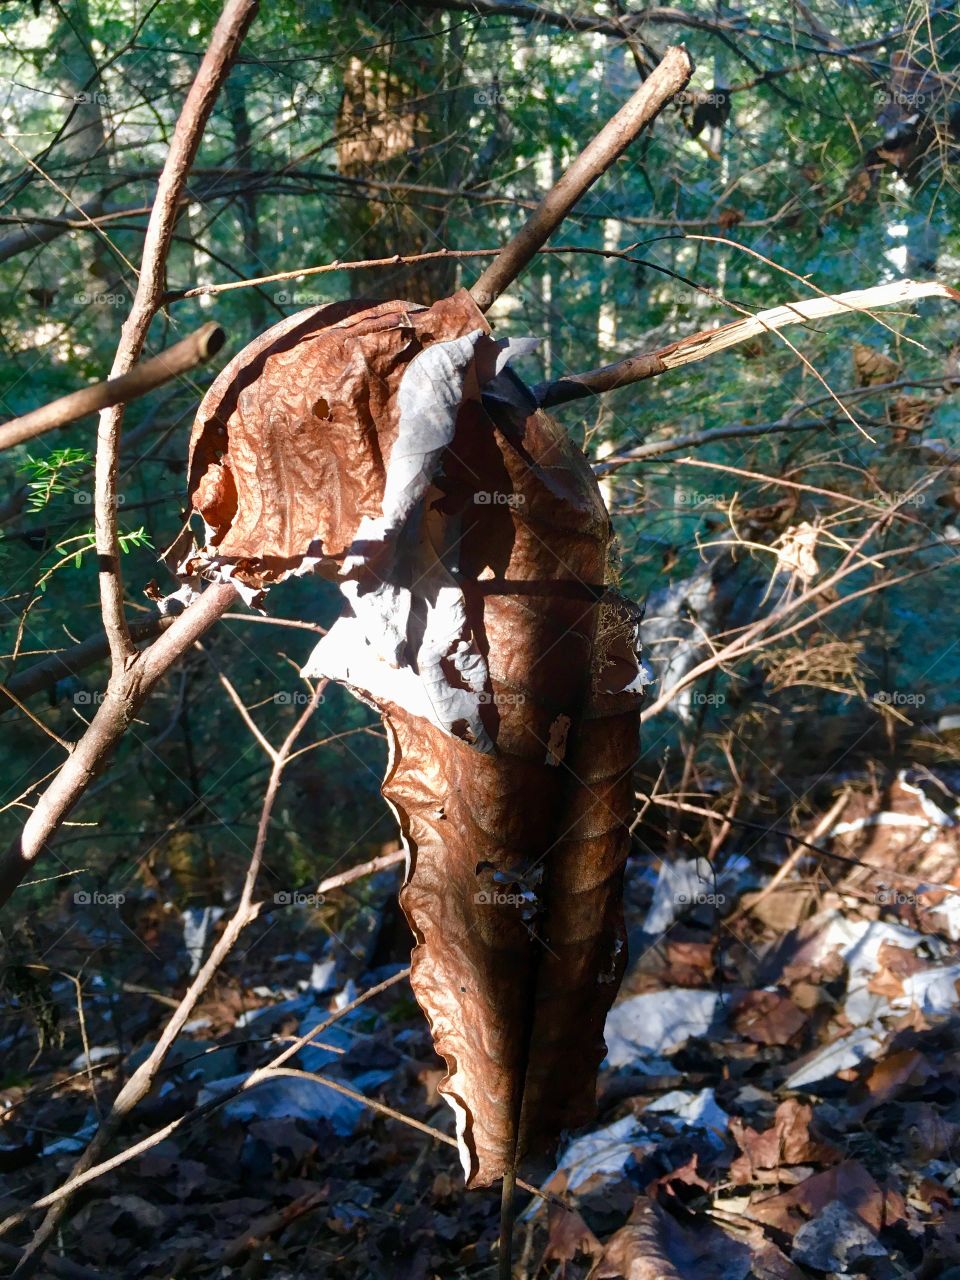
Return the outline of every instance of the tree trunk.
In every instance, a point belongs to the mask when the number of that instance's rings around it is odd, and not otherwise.
[[[379,32],[381,41],[392,41],[385,63],[354,55],[345,65],[343,98],[338,126],[338,155],[340,171],[351,178],[446,185],[449,164],[448,147],[436,147],[455,127],[458,94],[445,92],[451,68],[460,65],[453,43],[447,42],[446,59],[439,65],[429,56],[436,42],[409,39],[441,26],[441,16],[416,13],[374,0],[363,0],[361,7],[367,22]],[[357,202],[355,216],[346,230],[350,241],[349,256],[378,258],[398,253],[413,254],[445,247],[446,208],[436,207],[429,197],[377,190],[374,199]],[[456,285],[456,262],[443,260],[350,277],[354,294],[379,300],[399,298],[426,304],[450,294]]]

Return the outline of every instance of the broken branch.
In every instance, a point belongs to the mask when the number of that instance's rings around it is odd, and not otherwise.
[[[642,353],[588,372],[541,384],[534,389],[539,404],[545,408],[604,393],[703,359],[768,332],[775,332],[790,325],[847,313],[869,313],[873,310],[926,297],[941,297],[960,302],[960,291],[934,282],[899,281],[892,284],[789,302],[713,329],[701,331],[655,351]]]
[[[226,336],[224,330],[214,322],[209,322],[160,354],[135,366],[127,373],[78,390],[0,426],[0,450],[7,449],[103,409],[127,403],[144,395],[208,360],[222,348]]]
[[[546,195],[524,225],[468,291],[481,310],[485,312],[519,275],[588,189],[623,153],[644,127],[653,121],[667,103],[687,84],[693,71],[693,64],[684,46],[673,46],[668,49],[662,61],[631,98],[586,147]]]
[[[4,904],[101,769],[156,683],[210,626],[239,599],[236,589],[228,584],[213,584],[149,647],[111,687],[86,731],[49,787],[38,800],[20,835],[0,858],[0,905]]]

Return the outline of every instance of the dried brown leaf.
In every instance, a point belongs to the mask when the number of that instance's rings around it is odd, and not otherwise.
[[[883,353],[865,344],[857,342],[853,344],[853,364],[856,381],[858,386],[867,386],[894,381],[899,377],[901,369],[898,363]]]
[[[591,468],[560,427],[533,406],[521,383],[499,371],[506,355],[468,295],[463,293],[425,309],[398,302],[367,308],[345,303],[289,318],[250,345],[217,380],[201,406],[191,445],[191,498],[206,523],[206,545],[186,562],[184,571],[226,577],[255,593],[291,574],[314,570],[338,579],[347,609],[313,654],[304,673],[338,679],[383,713],[391,749],[384,792],[399,822],[409,863],[400,901],[415,934],[411,982],[448,1069],[440,1089],[455,1110],[461,1156],[468,1185],[485,1185],[593,1114],[605,1019],[626,963],[621,905],[640,700],[636,651],[638,612],[605,585],[609,522]]]
[[[855,1113],[861,1115],[891,1100],[908,1088],[920,1086],[936,1074],[926,1057],[916,1049],[905,1049],[890,1054],[878,1062],[870,1063],[866,1075],[851,1090],[849,1098],[850,1103],[859,1103]]]
[[[549,1261],[570,1262],[579,1254],[597,1258],[603,1253],[603,1246],[577,1211],[559,1204],[550,1203],[548,1211],[548,1238],[541,1265]]]
[[[759,1179],[758,1174],[785,1166],[831,1163],[840,1160],[840,1153],[830,1144],[819,1137],[813,1129],[813,1111],[811,1107],[789,1098],[778,1106],[772,1127],[760,1133],[734,1117],[729,1125],[731,1133],[744,1155],[734,1163],[731,1172],[736,1182],[743,1183]]]
[[[904,1219],[905,1205],[902,1197],[895,1191],[881,1188],[864,1167],[857,1160],[846,1160],[833,1168],[813,1175],[786,1192],[755,1197],[745,1211],[747,1217],[793,1234],[805,1221],[819,1213],[832,1201],[839,1200],[876,1232]]]
[[[749,1248],[728,1236],[710,1223],[699,1224],[695,1230],[687,1230],[654,1200],[642,1197],[637,1200],[628,1224],[616,1232],[606,1243],[602,1259],[590,1274],[591,1280],[613,1280],[617,1276],[627,1280],[745,1280],[751,1270],[751,1254]]]
[[[733,1026],[741,1035],[760,1044],[777,1045],[786,1045],[796,1038],[807,1022],[807,1016],[787,997],[775,991],[756,990],[749,991],[738,1001],[733,1014]]]
[[[928,426],[938,402],[934,399],[915,395],[901,395],[893,398],[888,410],[888,419],[899,427],[919,430]]]

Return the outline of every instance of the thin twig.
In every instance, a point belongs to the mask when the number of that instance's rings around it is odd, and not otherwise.
[[[236,910],[168,1022],[155,1047],[120,1090],[108,1114],[75,1165],[69,1181],[73,1181],[92,1167],[118,1131],[123,1120],[152,1088],[159,1070],[203,993],[245,928],[259,916],[263,903],[253,902],[253,894],[263,859],[270,820],[284,770],[295,742],[319,703],[323,686],[322,682],[278,750],[270,749],[273,763],[262,805],[256,840]],[[18,1270],[28,1272],[38,1263],[43,1250],[58,1226],[70,1198],[65,1195],[52,1204]]]
[[[32,723],[61,747],[69,755],[73,749],[72,744],[61,737],[41,720],[7,687],[0,685],[0,690]]]
[[[51,688],[61,679],[74,675],[108,656],[110,646],[104,633],[90,637],[72,648],[55,653],[30,667],[9,677],[5,684],[0,684],[0,710],[3,702],[2,694],[7,694],[12,702],[19,706],[21,700]],[[134,621],[128,624],[132,639],[136,643],[153,638],[170,627],[175,619],[171,616],[157,616],[152,618]]]
[[[50,1207],[73,1195],[75,1191],[151,1149],[186,1125],[217,1110],[231,1100],[260,1082],[261,1076],[254,1072],[242,1082],[207,1102],[196,1107],[113,1156],[79,1173],[75,1171],[65,1183],[0,1222],[0,1237],[24,1222],[33,1211]],[[325,1020],[278,1055],[269,1066],[279,1065],[328,1027],[375,996],[409,975],[405,970],[389,977],[333,1013]],[[447,1141],[446,1135],[441,1135],[441,1140]]]
[[[320,882],[316,890],[317,894],[324,894],[351,883],[357,879],[374,874],[405,861],[406,855],[404,849],[398,849],[378,856],[366,862],[355,866],[344,872],[328,877]]]
[[[10,897],[101,769],[156,684],[211,625],[240,598],[233,584],[213,584],[182,614],[177,617],[155,643],[141,653],[121,680],[108,687],[103,700],[85,732],[47,790],[39,798],[21,832],[0,858],[0,907]]]
[[[277,751],[262,732],[228,676],[223,672],[205,647],[199,641],[194,645],[209,661],[221,685],[252,735],[276,767],[279,757]]]
[[[0,906],[10,896],[89,785],[123,735],[154,685],[199,637],[239,598],[233,585],[215,584],[187,609],[154,644],[141,654],[133,643],[124,610],[124,590],[120,571],[116,503],[120,437],[123,405],[103,410],[99,425],[95,475],[96,533],[102,614],[113,671],[102,704],[63,768],[38,801],[20,836],[0,858]],[[180,196],[214,101],[258,7],[257,0],[227,0],[179,117],[145,237],[141,274],[130,315],[124,327],[110,376],[128,374],[138,358],[163,289],[165,260],[177,214]]]
[[[644,722],[656,716],[681,692],[703,676],[734,657],[741,658],[772,641],[767,633],[806,606],[829,594],[842,581],[863,568],[862,562],[854,557],[866,542],[890,517],[893,509],[888,509],[857,541],[842,564],[818,582],[813,583],[783,607],[777,609],[749,625],[733,640],[690,669],[641,712],[640,719]],[[812,625],[828,614],[865,596],[942,567],[937,564],[902,574],[885,582],[872,584],[832,601],[774,634],[773,641],[779,641]],[[868,563],[875,566],[892,557],[915,551],[917,547],[897,547],[873,554]]]
[[[729,926],[744,915],[754,912],[759,904],[770,896],[789,876],[805,853],[806,846],[796,842],[794,849],[763,888],[753,897],[747,907],[741,903],[733,914],[726,922]],[[821,816],[810,836],[810,843],[813,844],[830,831],[846,806],[850,796],[849,790],[844,790],[836,799],[828,811]]]
[[[878,873],[893,880],[928,890],[941,890],[954,895],[958,893],[957,886],[933,881],[888,867],[872,865],[856,858],[827,849],[785,828],[733,817],[728,820],[736,826],[770,836],[776,835],[792,842],[821,857],[830,859],[851,867]],[[671,799],[662,795],[637,793],[639,800],[705,817],[717,817],[714,810]]]

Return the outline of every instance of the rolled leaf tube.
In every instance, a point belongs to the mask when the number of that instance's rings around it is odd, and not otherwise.
[[[604,1053],[603,1024],[626,964],[621,885],[631,822],[641,683],[637,653],[638,611],[608,585],[609,520],[587,460],[506,368],[512,345],[497,342],[468,295],[462,293],[425,309],[398,302],[365,309],[322,308],[282,322],[235,358],[210,390],[199,412],[191,449],[191,498],[205,525],[205,544],[185,558],[184,575],[229,576],[257,599],[267,587],[294,573],[317,570],[339,581],[346,609],[310,658],[304,674],[338,678],[383,715],[390,749],[383,793],[397,816],[408,858],[401,904],[415,936],[410,981],[448,1070],[440,1088],[456,1113],[459,1148],[468,1185],[486,1185],[591,1117],[597,1070]]]

